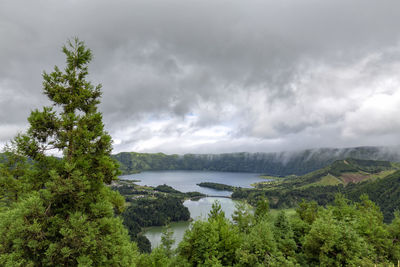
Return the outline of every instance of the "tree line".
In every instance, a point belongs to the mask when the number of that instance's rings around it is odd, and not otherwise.
[[[301,202],[294,214],[287,214],[284,210],[275,215],[270,212],[268,201],[260,198],[253,213],[243,204],[238,205],[232,217],[232,221],[226,218],[219,204],[215,202],[207,221],[196,221],[185,234],[182,241],[176,250],[171,250],[170,242],[164,239],[161,245],[149,254],[143,254],[139,256],[138,265],[143,266],[389,266],[397,263],[400,256],[400,214],[396,213],[393,221],[389,224],[383,223],[383,216],[379,209],[367,196],[363,195],[358,202],[352,202],[340,194],[336,194],[333,204],[323,207],[314,202]]]

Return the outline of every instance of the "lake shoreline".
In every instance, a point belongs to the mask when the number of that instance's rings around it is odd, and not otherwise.
[[[183,204],[189,209],[191,221],[186,221],[172,222],[167,226],[156,226],[146,227],[146,230],[142,230],[142,234],[148,238],[150,242],[153,249],[158,246],[161,242],[161,236],[166,227],[170,227],[174,233],[173,237],[176,245],[181,241],[185,232],[190,226],[194,221],[201,220],[208,220],[208,214],[212,207],[212,205],[215,201],[219,201],[221,207],[225,214],[225,217],[230,220],[232,215],[236,208],[236,203],[244,200],[239,200],[228,198],[222,197],[204,197],[198,201],[186,200]]]
[[[218,200],[228,219],[230,219],[235,209],[235,204],[238,200],[231,198],[232,191],[221,190],[205,187],[201,187],[197,185],[202,182],[219,184],[233,188],[252,188],[251,183],[266,181],[260,175],[260,173],[236,172],[221,172],[199,171],[147,171],[136,174],[121,176],[119,179],[130,182],[134,180],[139,182],[134,183],[140,192],[149,191],[143,197],[154,197],[158,195],[162,192],[173,193],[177,191],[182,192],[182,195],[186,195],[182,200],[182,204],[189,209],[190,215],[189,221],[176,221],[170,222],[170,226],[175,233],[173,237],[177,244],[182,240],[184,233],[190,226],[193,221],[200,220],[206,220],[213,203]],[[153,248],[160,244],[162,232],[164,231],[166,226],[150,226],[142,229],[141,234],[147,237]],[[189,192],[194,192],[196,191],[204,195],[190,196]],[[134,199],[131,201],[138,201]]]

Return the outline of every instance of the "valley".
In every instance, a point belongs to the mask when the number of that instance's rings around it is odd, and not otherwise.
[[[333,203],[336,194],[341,193],[346,197],[357,202],[362,194],[366,194],[381,207],[385,221],[390,222],[393,218],[394,209],[399,201],[392,193],[386,202],[391,202],[396,204],[387,206],[373,192],[375,187],[379,187],[381,191],[395,190],[390,181],[400,177],[399,164],[386,161],[363,160],[348,158],[342,160],[338,160],[323,168],[301,176],[293,175],[282,177],[241,173],[182,171],[170,171],[144,172],[140,174],[122,176],[125,180],[121,180],[112,187],[121,193],[126,199],[129,206],[123,216],[125,221],[129,221],[144,215],[149,216],[154,219],[143,224],[143,219],[137,219],[134,225],[127,229],[137,229],[131,234],[143,251],[149,251],[150,246],[145,237],[149,239],[153,249],[161,244],[161,238],[167,224],[172,231],[176,244],[180,242],[191,223],[189,219],[202,220],[206,219],[214,201],[219,201],[227,219],[232,218],[237,200],[255,206],[260,199],[266,198],[275,214],[280,210],[291,210],[291,215],[302,201],[314,201],[319,205],[327,205]],[[175,207],[189,215],[178,217],[166,211],[173,210],[165,205],[172,199],[176,202]],[[168,178],[172,184],[179,184],[179,188],[194,188],[201,192],[181,192],[168,185]],[[140,211],[132,209],[132,205],[137,207],[142,206],[148,207],[150,203],[155,207]],[[234,200],[211,197],[206,195],[231,196]],[[166,183],[156,186],[139,185],[150,182],[154,185],[160,182]],[[241,180],[231,180],[232,175],[237,178],[242,176]],[[195,184],[200,179],[209,181]],[[153,205],[160,199],[161,206]],[[214,179],[224,183],[208,182]],[[242,186],[232,186],[237,183]],[[136,178],[143,177],[143,181]],[[390,187],[384,184],[390,184]]]

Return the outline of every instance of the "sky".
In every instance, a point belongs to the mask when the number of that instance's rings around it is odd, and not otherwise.
[[[130,0],[66,0],[62,1],[46,0],[0,0],[0,147],[28,127],[27,118],[32,110],[50,104],[42,92],[42,72],[51,72],[54,66],[64,67],[65,59],[60,49],[69,38],[78,37],[93,51],[94,58],[89,67],[89,78],[94,84],[103,84],[103,97],[100,106],[106,128],[114,140],[114,154],[123,151],[176,153],[207,153],[288,151],[324,147],[395,146],[400,144],[400,0],[373,1],[365,0],[247,0]]]

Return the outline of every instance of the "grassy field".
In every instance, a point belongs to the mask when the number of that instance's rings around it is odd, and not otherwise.
[[[313,186],[325,186],[343,184],[343,183],[341,180],[334,176],[330,174],[327,175],[322,177],[321,178],[319,181],[305,185],[299,188],[304,189]]]
[[[370,175],[368,178],[368,180],[374,180],[383,178],[391,174],[392,174],[398,170],[386,170],[388,171],[383,171],[379,173]]]

